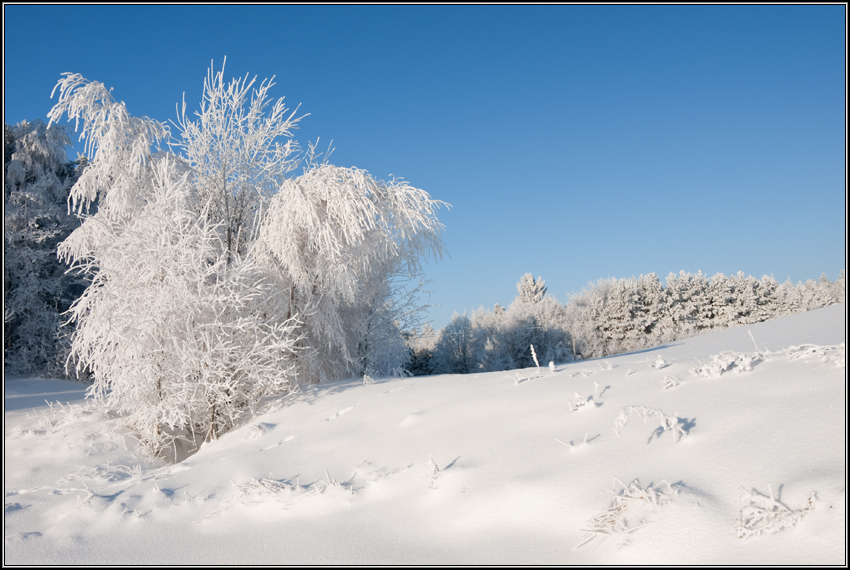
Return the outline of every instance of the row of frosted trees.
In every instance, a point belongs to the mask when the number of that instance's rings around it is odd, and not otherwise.
[[[789,281],[780,284],[770,275],[759,279],[739,273],[729,276],[718,274],[710,278],[701,273],[671,273],[664,284],[652,273],[634,278],[600,280],[572,297],[563,306],[547,294],[544,281],[527,273],[517,285],[518,296],[507,309],[496,305],[491,312],[482,308],[470,314],[455,314],[449,324],[438,333],[428,327],[408,339],[412,353],[410,369],[414,374],[453,373],[506,370],[534,366],[530,346],[534,345],[540,364],[608,356],[654,346],[714,329],[749,324],[846,301],[845,274],[842,269],[834,283],[825,276],[794,285]]]

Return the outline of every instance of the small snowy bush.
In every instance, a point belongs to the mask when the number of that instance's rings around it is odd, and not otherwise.
[[[744,493],[741,499],[745,503],[740,512],[736,525],[737,534],[739,538],[746,538],[764,533],[775,533],[785,528],[793,526],[799,522],[805,513],[814,509],[815,492],[811,493],[804,508],[800,510],[792,510],[775,499],[770,485],[768,485],[769,497],[754,491],[743,489]]]
[[[575,412],[584,407],[590,405],[590,399],[583,396],[577,391],[573,393],[577,400],[569,402],[569,406],[570,410]]]
[[[687,433],[681,425],[675,411],[672,416],[667,414],[660,410],[643,406],[627,406],[621,410],[620,414],[615,420],[615,432],[619,437],[621,429],[628,423],[630,417],[633,413],[642,417],[645,423],[649,418],[654,418],[660,423],[659,432],[670,431],[673,433],[676,442],[683,436],[687,436]]]
[[[813,345],[802,345],[789,347],[784,350],[788,359],[797,359],[807,357],[814,356],[826,362],[830,362],[840,367],[845,367],[845,342],[838,345],[825,346]]]
[[[618,482],[622,488],[618,493],[614,494],[609,489],[609,495],[613,494],[611,504],[606,510],[592,518],[583,529],[586,533],[582,542],[575,546],[573,550],[577,549],[598,536],[611,536],[630,533],[646,525],[653,516],[656,509],[669,503],[670,497],[676,493],[671,485],[664,480],[657,486],[650,485],[645,488],[641,487],[637,478],[627,486],[615,478],[614,483],[615,490]],[[662,488],[661,484],[666,485],[666,491]]]
[[[663,389],[665,390],[681,385],[681,381],[677,378],[666,373],[663,380]]]
[[[711,355],[709,362],[705,363],[698,360],[699,366],[691,368],[689,372],[693,375],[711,378],[720,376],[723,374],[732,370],[736,373],[752,370],[753,366],[765,360],[766,356],[759,352],[750,353],[730,352],[722,352],[722,353]]]

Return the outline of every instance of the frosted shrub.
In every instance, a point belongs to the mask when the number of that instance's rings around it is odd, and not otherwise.
[[[145,447],[158,454],[174,437],[186,437],[196,443],[218,437],[267,395],[286,392],[294,381],[316,381],[362,374],[403,374],[408,355],[400,330],[417,308],[399,281],[419,274],[420,255],[443,253],[436,211],[443,203],[400,180],[380,181],[362,170],[315,163],[312,146],[304,173],[294,179],[288,175],[299,163],[291,133],[300,119],[267,96],[273,81],[234,80],[225,84],[222,72],[209,73],[196,120],[187,119],[184,106],[177,124],[180,139],[173,139],[167,126],[152,119],[132,117],[102,84],[68,73],[58,82],[59,101],[49,114],[51,122],[67,117],[80,123],[91,163],[71,190],[69,201],[84,223],[59,246],[59,253],[92,278],[92,283],[70,312],[78,327],[70,353],[79,371],[89,367],[95,379],[91,395],[126,413]],[[94,216],[83,215],[94,202],[98,208]]]
[[[577,391],[573,393],[576,399],[577,400],[569,402],[569,406],[570,410],[575,412],[591,403],[590,400],[582,395]]]
[[[755,491],[749,491],[742,489],[744,493],[741,499],[745,504],[741,510],[736,525],[737,534],[739,538],[746,538],[764,533],[774,533],[797,524],[805,513],[814,509],[815,492],[808,497],[807,506],[800,510],[792,510],[775,499],[770,486],[768,484],[769,496],[763,495]]]
[[[692,375],[708,377],[708,378],[717,377],[732,370],[736,373],[752,370],[753,366],[763,361],[766,357],[759,352],[753,353],[724,352],[710,356],[710,362],[704,363],[698,360],[699,366],[689,369]]]
[[[680,385],[681,381],[677,378],[671,375],[665,374],[663,381],[663,389],[666,390]]]
[[[216,227],[186,208],[186,179],[175,179],[168,160],[157,165],[151,200],[128,224],[105,220],[97,224],[99,239],[112,244],[97,255],[75,260],[75,265],[96,274],[92,284],[70,310],[78,329],[71,349],[78,368],[89,367],[95,379],[89,394],[126,415],[144,446],[153,453],[160,453],[175,434],[204,442],[218,437],[265,396],[286,391],[294,379],[295,320],[281,318],[285,308],[252,261],[237,259],[227,268],[227,255]]]
[[[609,493],[613,495],[610,506],[604,511],[590,520],[583,529],[586,533],[582,542],[575,546],[573,550],[577,549],[598,536],[611,536],[630,533],[646,525],[646,521],[658,507],[662,507],[670,502],[670,497],[676,493],[670,484],[665,481],[660,482],[666,486],[666,492],[663,487],[650,485],[645,488],[641,487],[637,479],[626,486],[615,478],[615,486],[618,482],[622,488],[617,494]]]
[[[788,359],[796,359],[814,356],[826,362],[832,363],[839,367],[845,367],[845,343],[841,343],[837,345],[822,346],[809,344],[789,347],[784,350]]]
[[[261,208],[283,183],[288,173],[297,167],[298,162],[293,156],[299,148],[292,135],[301,119],[287,108],[282,97],[272,102],[268,91],[275,85],[273,77],[255,86],[256,78],[249,80],[248,76],[225,83],[224,75],[225,59],[219,72],[214,72],[211,65],[204,83],[203,99],[194,121],[187,117],[185,98],[176,124],[182,136],[172,143],[192,169],[191,181],[201,204],[208,204],[207,216],[218,223],[224,246],[233,254],[244,254],[255,237],[255,219]]]
[[[642,417],[645,424],[649,418],[654,418],[660,423],[659,432],[672,431],[676,442],[683,436],[687,436],[687,433],[681,425],[675,411],[673,415],[669,415],[657,409],[644,406],[628,406],[623,408],[618,416],[615,420],[615,432],[619,437],[619,432],[628,422],[631,415],[636,414]]]
[[[267,214],[260,228],[257,244],[258,259],[276,278],[276,284],[283,292],[291,315],[302,315],[301,331],[307,343],[320,351],[320,359],[300,364],[302,374],[316,380],[365,373],[394,373],[406,364],[408,353],[396,323],[410,303],[398,305],[391,286],[395,278],[417,276],[420,272],[420,256],[433,254],[437,259],[443,254],[443,245],[438,236],[442,228],[435,213],[443,203],[432,199],[427,193],[400,180],[380,181],[361,169],[321,164],[309,167],[300,177],[286,181],[270,201]]]

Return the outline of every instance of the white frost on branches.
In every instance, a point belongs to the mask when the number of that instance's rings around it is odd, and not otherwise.
[[[215,226],[185,207],[186,177],[174,179],[168,160],[157,165],[149,204],[125,225],[114,220],[93,218],[86,223],[94,224],[102,243],[112,244],[94,255],[74,260],[74,265],[95,275],[92,284],[72,307],[71,316],[78,325],[71,352],[79,367],[89,367],[95,380],[90,395],[125,414],[146,447],[154,453],[161,452],[175,433],[205,442],[229,429],[264,396],[287,391],[293,381],[297,320],[279,320],[281,299],[251,259],[239,260],[225,272],[226,258]]]
[[[56,247],[80,224],[79,220],[68,212],[67,201],[69,190],[84,167],[83,161],[67,162],[66,148],[72,144],[63,127],[56,125],[46,126],[42,121],[24,122],[14,126],[4,125],[4,364],[11,372],[61,377],[70,345],[68,328],[62,328],[63,314],[86,284],[85,278],[67,272],[67,267],[56,258]]]
[[[311,167],[301,176],[286,181],[271,201],[257,240],[258,258],[275,277],[289,304],[288,314],[303,314],[303,331],[307,344],[318,349],[322,355],[302,372],[319,380],[351,374],[390,373],[402,369],[408,356],[395,321],[404,308],[394,307],[392,286],[395,278],[420,274],[420,257],[431,255],[440,258],[444,251],[439,235],[442,227],[437,218],[437,210],[443,203],[401,180],[379,181],[363,170],[323,164]]]
[[[303,117],[295,117],[297,110],[291,112],[284,104],[284,97],[272,102],[268,90],[275,85],[273,77],[264,81],[255,89],[256,76],[249,81],[248,76],[225,83],[224,74],[225,58],[220,71],[214,73],[211,65],[204,83],[203,99],[195,120],[187,118],[185,96],[176,125],[182,137],[170,145],[178,151],[192,169],[193,184],[200,204],[207,204],[209,218],[221,221],[223,240],[228,252],[243,254],[255,237],[252,232],[256,231],[256,218],[260,213],[262,204],[277,192],[287,176],[298,164],[295,154],[299,148],[292,132]]]
[[[531,346],[530,344],[531,350],[531,354],[536,367],[539,369],[540,368],[536,353],[535,352],[533,344]]]
[[[185,103],[176,125],[181,138],[174,140],[167,126],[151,119],[132,117],[102,84],[68,73],[58,82],[59,101],[49,114],[52,122],[65,116],[81,125],[91,163],[71,192],[70,202],[84,223],[59,246],[59,254],[94,280],[70,310],[77,327],[71,354],[78,371],[91,370],[95,381],[90,394],[127,413],[142,442],[156,454],[175,438],[184,437],[197,444],[225,433],[265,395],[284,393],[295,384],[356,375],[404,374],[409,354],[400,331],[418,310],[415,287],[404,282],[420,275],[420,256],[443,254],[437,210],[445,204],[401,180],[379,181],[363,170],[314,163],[312,149],[303,175],[293,178],[288,175],[299,163],[292,131],[300,120],[284,106],[282,98],[272,104],[268,92],[274,81],[234,80],[225,84],[223,70],[207,74],[202,104],[194,119],[187,118]],[[96,214],[83,214],[96,201]]]
[[[152,155],[152,150],[170,137],[168,126],[147,117],[137,118],[129,114],[124,103],[117,101],[102,83],[89,81],[78,74],[64,73],[50,97],[59,90],[59,100],[48,114],[51,124],[60,120],[65,115],[76,124],[75,131],[81,131],[79,139],[85,142],[85,153],[90,159],[89,165],[72,189],[68,202],[75,211],[81,212],[97,200],[99,211],[106,212],[111,216],[124,219],[143,206],[148,195],[146,168]]]

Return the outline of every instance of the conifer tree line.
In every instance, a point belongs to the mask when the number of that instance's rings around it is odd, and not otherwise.
[[[450,322],[438,333],[428,326],[408,339],[411,349],[410,371],[416,375],[506,370],[534,366],[530,349],[533,345],[541,363],[570,361],[608,356],[655,346],[716,329],[750,324],[846,301],[845,271],[841,269],[834,283],[824,274],[816,281],[812,279],[795,285],[788,281],[780,284],[770,275],[759,279],[739,273],[729,276],[717,274],[710,278],[700,272],[693,274],[684,271],[668,275],[665,286],[654,273],[633,278],[610,278],[593,283],[562,305],[549,295],[543,279],[526,273],[517,284],[518,296],[506,309],[496,305],[492,311],[481,308],[471,314],[454,314]]]
[[[76,182],[86,162],[82,157],[75,161],[67,161],[66,149],[71,143],[64,129],[55,125],[49,127],[39,120],[23,122],[13,127],[4,124],[4,367],[21,374],[38,374],[61,378],[66,376],[64,365],[69,352],[72,327],[62,327],[62,315],[89,285],[85,276],[66,273],[67,266],[59,261],[56,254],[58,244],[80,225],[79,219],[68,211],[67,201],[71,186]]]

